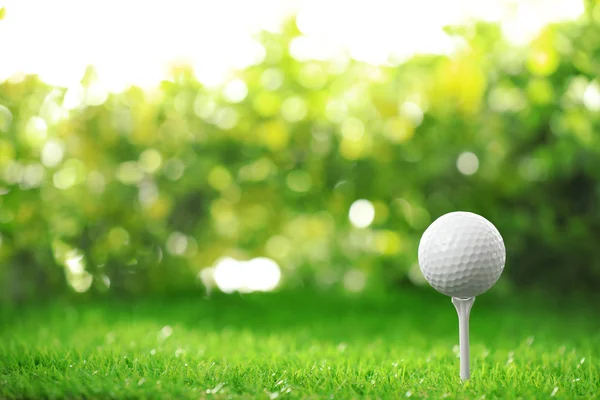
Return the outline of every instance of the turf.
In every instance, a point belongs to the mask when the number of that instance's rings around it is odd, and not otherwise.
[[[195,399],[264,398],[344,399],[349,398],[472,398],[477,399],[598,398],[600,390],[600,324],[591,305],[584,303],[569,305],[558,302],[548,304],[520,299],[504,301],[491,295],[477,299],[471,317],[472,379],[463,384],[458,377],[456,314],[448,298],[428,292],[412,292],[383,297],[284,292],[253,295],[217,295],[195,298],[97,301],[77,304],[59,303],[2,310],[0,334],[0,398],[191,398]]]

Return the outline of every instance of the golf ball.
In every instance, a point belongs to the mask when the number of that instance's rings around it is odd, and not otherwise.
[[[436,219],[425,231],[420,241],[418,251],[418,257],[420,268],[424,276],[433,288],[447,296],[463,298],[477,296],[489,290],[499,278],[505,265],[506,252],[503,240],[499,232],[494,225],[482,216],[469,212],[451,212]]]

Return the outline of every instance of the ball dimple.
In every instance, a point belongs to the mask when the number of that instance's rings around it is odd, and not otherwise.
[[[505,261],[505,249],[502,237],[493,224],[484,218],[476,214],[468,212],[454,212],[441,216],[430,225],[424,233],[419,244],[418,254],[419,264],[424,277],[435,289],[444,294],[454,297],[469,297],[476,296],[490,289],[499,278],[503,270]]]

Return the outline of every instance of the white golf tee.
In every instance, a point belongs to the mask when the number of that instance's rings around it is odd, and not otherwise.
[[[470,379],[470,355],[469,332],[469,322],[470,312],[476,297],[462,298],[453,297],[452,302],[457,310],[459,321],[459,336],[460,358],[460,376],[462,380],[466,380]]]

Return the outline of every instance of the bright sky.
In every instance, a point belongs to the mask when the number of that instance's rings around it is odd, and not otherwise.
[[[6,7],[6,17],[0,21],[0,82],[20,73],[35,73],[50,84],[67,87],[79,82],[86,65],[94,64],[104,86],[110,91],[118,91],[131,84],[147,87],[156,85],[164,76],[169,64],[175,60],[190,62],[199,80],[208,85],[222,83],[231,71],[261,62],[265,53],[261,45],[253,39],[253,34],[262,29],[277,31],[285,16],[296,13],[303,37],[292,42],[292,54],[298,58],[326,58],[345,53],[356,59],[375,64],[386,64],[390,59],[401,60],[415,53],[444,53],[452,51],[453,44],[441,29],[444,25],[475,19],[501,22],[507,38],[518,44],[525,44],[548,22],[574,19],[583,12],[583,0],[421,0],[417,1],[399,0],[340,1],[336,0],[221,0],[217,1],[197,0],[144,1],[132,0],[0,0],[0,7]]]

